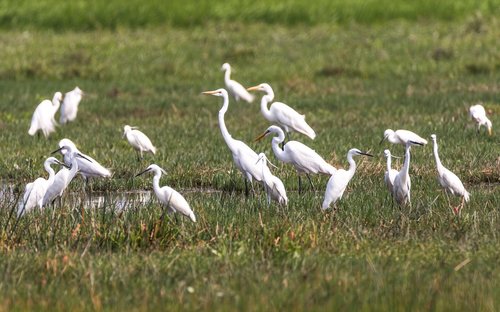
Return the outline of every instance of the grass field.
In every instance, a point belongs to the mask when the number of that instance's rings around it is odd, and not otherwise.
[[[10,22],[5,19],[8,4],[1,4],[0,96],[0,177],[14,194],[0,198],[0,267],[3,272],[0,282],[0,310],[341,310],[499,310],[500,300],[500,248],[500,142],[497,128],[500,110],[500,20],[494,16],[494,0],[482,5],[464,1],[452,19],[437,12],[428,19],[398,14],[393,18],[350,18],[332,25],[326,17],[304,23],[266,19],[240,16],[235,22],[226,17],[217,22],[217,4],[212,17],[182,28],[183,22],[94,26],[86,22],[61,21],[62,30],[45,21],[43,16],[26,21],[32,2],[26,1]],[[284,182],[289,196],[289,207],[267,206],[262,188],[257,184],[255,196],[245,199],[244,184],[221,137],[216,117],[222,100],[199,94],[223,86],[222,62],[233,64],[233,78],[249,87],[265,81],[273,85],[277,98],[303,112],[318,135],[314,142],[299,134],[292,137],[310,146],[337,168],[346,168],[346,153],[353,146],[377,155],[372,159],[359,158],[357,171],[335,213],[319,209],[328,177],[313,177],[316,190],[298,194],[296,174],[291,167],[276,163],[268,139],[256,144],[252,140],[269,126],[256,104],[231,102],[225,121],[232,136],[267,154],[280,169],[274,171]],[[10,213],[25,185],[43,174],[43,161],[65,136],[73,140],[80,149],[113,170],[113,179],[92,181],[92,195],[86,194],[80,177],[70,185],[71,197],[105,196],[104,207],[97,208],[65,198],[62,207],[33,213],[17,221]],[[412,149],[412,207],[393,207],[382,181],[386,162],[381,151],[389,147],[398,157],[403,155],[403,147],[378,144],[385,128],[407,128],[427,137],[436,132],[443,164],[459,176],[473,197],[460,216],[454,215],[437,181],[431,145]],[[198,224],[162,217],[162,209],[156,200],[128,202],[125,212],[114,211],[114,193],[151,189],[151,176],[132,178],[154,161],[169,173],[160,180],[183,193],[197,214]],[[77,85],[87,92],[75,122],[61,127],[47,139],[27,135],[31,115],[37,104],[57,91],[67,92]],[[139,126],[159,149],[156,156],[147,155],[141,164],[122,136],[124,124]],[[466,113],[468,106],[482,100],[493,122],[493,136],[476,132]],[[228,10],[236,11],[232,0]],[[461,200],[451,197],[454,206]]]

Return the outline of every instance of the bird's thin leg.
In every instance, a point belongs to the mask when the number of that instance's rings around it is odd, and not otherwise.
[[[142,157],[139,156],[139,151],[136,151],[136,158],[138,162],[140,162],[142,158]]]
[[[306,175],[308,179],[310,184],[313,191],[314,192],[315,192],[315,188],[313,184],[309,174],[307,172]]]
[[[247,179],[244,179],[245,183],[245,196],[248,197],[249,195],[248,184]]]
[[[302,185],[301,181],[301,177],[299,173],[298,176],[298,190],[300,195],[302,192],[302,190],[301,183]]]

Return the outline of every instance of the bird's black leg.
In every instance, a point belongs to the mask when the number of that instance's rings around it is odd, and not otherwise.
[[[299,173],[298,176],[298,190],[300,195],[302,192],[302,190],[301,183],[302,185],[301,181],[301,177]]]
[[[306,174],[307,177],[311,186],[312,190],[315,191],[315,189],[309,174]]]
[[[249,195],[248,184],[247,179],[244,179],[245,183],[245,196],[248,197]]]

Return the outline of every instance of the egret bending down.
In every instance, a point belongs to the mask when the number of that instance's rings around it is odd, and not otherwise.
[[[256,138],[256,141],[272,133],[277,134],[272,139],[272,148],[276,158],[283,162],[292,164],[295,168],[298,174],[299,188],[299,192],[301,192],[301,181],[300,174],[305,173],[312,187],[312,183],[309,176],[311,173],[315,174],[320,173],[328,175],[332,175],[336,170],[333,166],[329,164],[319,155],[313,150],[304,144],[297,141],[289,141],[283,146],[283,150],[279,145],[285,140],[285,134],[281,128],[273,125],[268,128],[263,134]]]
[[[84,94],[84,92],[77,86],[73,90],[66,93],[62,104],[60,110],[60,123],[63,124],[75,120],[77,115],[78,106]]]
[[[268,160],[264,153],[259,153],[259,162],[261,162],[263,173],[263,180],[267,195],[268,204],[270,204],[271,199],[275,200],[280,204],[287,205],[288,201],[285,188],[283,182],[276,176],[272,174],[267,165],[267,161],[272,165]]]
[[[326,188],[324,200],[322,205],[322,209],[328,209],[333,202],[334,206],[336,202],[341,199],[346,188],[349,182],[355,174],[356,168],[356,164],[352,156],[359,155],[363,155],[373,157],[373,155],[361,151],[358,149],[354,148],[349,150],[347,154],[347,159],[350,165],[348,170],[340,169],[336,170],[332,175],[329,180]]]
[[[32,136],[39,130],[41,130],[45,137],[49,137],[50,133],[55,132],[55,128],[57,124],[54,117],[60,105],[60,101],[62,100],[62,96],[61,92],[56,92],[53,97],[52,101],[47,100],[43,100],[36,108],[33,114],[30,127],[27,133]]]
[[[288,105],[280,102],[273,102],[268,110],[267,104],[274,100],[274,92],[270,85],[266,83],[261,83],[263,84],[246,89],[250,91],[255,90],[262,91],[266,93],[261,100],[261,111],[265,118],[272,123],[277,124],[286,132],[296,131],[305,135],[312,139],[314,139],[316,135],[314,130],[309,126],[305,120],[305,115],[300,114]]]
[[[235,165],[245,178],[245,192],[248,197],[248,192],[247,179],[253,188],[252,180],[263,181],[262,167],[257,164],[258,160],[258,156],[251,148],[241,141],[233,139],[229,133],[225,124],[224,117],[228,109],[229,105],[228,92],[224,89],[216,89],[218,90],[202,92],[203,94],[217,96],[223,98],[223,105],[219,112],[218,117],[220,129],[225,142],[232,153],[233,160]]]
[[[394,169],[391,168],[391,160],[392,156],[390,151],[387,148],[385,151],[384,149],[384,154],[387,159],[387,169],[384,175],[384,180],[387,187],[391,196],[393,193],[393,187],[395,178],[398,173],[398,171]]]
[[[441,162],[439,157],[438,152],[437,138],[435,134],[431,134],[431,138],[433,142],[433,150],[438,172],[438,179],[440,184],[445,190],[453,195],[460,196],[462,197],[462,201],[460,206],[454,208],[454,212],[458,213],[463,206],[464,202],[468,202],[470,194],[466,190],[461,181],[455,174],[443,166]]]
[[[123,137],[126,137],[130,145],[135,149],[138,154],[138,160],[143,159],[143,152],[149,152],[153,154],[156,154],[156,149],[153,145],[151,141],[144,133],[140,131],[135,127],[131,127],[128,125],[124,125],[124,132]]]
[[[424,139],[418,135],[410,131],[406,130],[399,130],[393,131],[392,129],[388,129],[386,130],[385,130],[383,139],[380,141],[380,145],[386,138],[390,143],[395,144],[400,144],[405,145],[410,141],[414,144],[420,145],[422,146],[427,144],[427,140]]]
[[[479,132],[481,126],[485,126],[487,129],[490,136],[492,135],[492,122],[487,118],[485,109],[484,108],[481,104],[477,104],[472,106],[469,108],[469,114],[472,119],[477,123],[477,131]]]
[[[160,187],[159,183],[162,173],[162,172],[166,174],[164,170],[155,164],[151,164],[148,168],[136,175],[136,177],[143,174],[147,172],[154,172],[153,183],[153,188],[155,193],[157,197],[160,202],[168,207],[167,211],[169,214],[177,212],[182,214],[190,218],[192,222],[196,222],[196,218],[194,213],[185,199],[182,195],[175,190],[168,186]]]
[[[247,102],[250,103],[254,100],[254,96],[247,91],[241,84],[234,80],[230,79],[231,71],[231,67],[228,63],[224,63],[221,68],[222,71],[225,71],[224,79],[226,88],[228,92],[232,94],[236,101],[239,101],[239,99],[242,99]]]
[[[19,203],[17,214],[18,217],[22,216],[25,213],[29,212],[36,207],[42,208],[43,200],[45,194],[49,186],[53,183],[55,174],[54,170],[50,167],[53,164],[65,165],[54,157],[50,157],[45,160],[44,164],[44,168],[49,174],[48,180],[41,177],[36,179],[35,181],[26,185],[25,190],[23,197],[22,202]]]
[[[399,205],[411,204],[410,196],[411,186],[411,182],[409,174],[410,158],[410,153],[411,145],[415,143],[408,141],[405,146],[405,157],[403,166],[394,179],[393,192],[393,197]]]

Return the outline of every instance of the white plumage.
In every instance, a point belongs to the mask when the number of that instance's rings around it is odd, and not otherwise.
[[[418,135],[413,132],[406,130],[399,130],[393,131],[392,129],[388,129],[384,131],[384,136],[380,143],[382,143],[386,138],[390,143],[395,144],[399,144],[406,145],[411,140],[412,144],[425,145],[427,144],[427,140],[424,139]]]
[[[469,109],[469,115],[473,121],[474,120],[477,124],[477,131],[479,132],[481,126],[485,126],[487,128],[489,135],[492,135],[492,122],[487,118],[485,109],[481,104],[477,104],[472,106]]]
[[[43,198],[49,186],[53,183],[54,179],[55,172],[51,167],[52,164],[63,164],[54,157],[50,157],[45,160],[44,165],[44,169],[48,172],[49,176],[48,179],[41,178],[37,178],[34,182],[27,184],[25,190],[23,197],[22,202],[20,202],[18,207],[17,216],[19,217],[26,213],[30,212],[32,210],[36,207],[42,208]]]
[[[156,154],[156,149],[153,145],[150,139],[142,132],[138,130],[134,127],[130,127],[129,125],[124,125],[124,132],[123,136],[125,136],[132,147],[140,154],[140,158],[143,159],[143,152],[149,152],[153,154]]]
[[[300,114],[285,103],[277,102],[272,103],[269,109],[267,108],[268,103],[272,102],[274,98],[274,92],[270,85],[266,83],[263,83],[254,87],[248,88],[249,91],[255,90],[262,91],[266,93],[261,100],[261,112],[266,119],[272,123],[280,126],[286,133],[293,131],[301,133],[312,139],[316,137],[315,131],[309,126],[305,120],[305,115]]]
[[[162,172],[166,174],[164,170],[155,164],[151,164],[147,169],[140,173],[136,175],[136,177],[143,174],[147,172],[154,172],[153,183],[153,188],[155,193],[157,197],[160,202],[168,207],[168,213],[172,213],[177,212],[182,214],[190,218],[192,222],[196,222],[196,218],[194,213],[190,207],[188,203],[182,195],[175,190],[168,186],[160,187],[159,183],[162,173]]]
[[[438,149],[437,138],[435,134],[430,135],[434,143],[433,150],[437,168],[438,174],[438,179],[440,184],[445,190],[453,195],[462,197],[465,202],[468,202],[470,194],[468,193],[460,179],[452,172],[443,166],[440,160],[438,153]],[[463,207],[463,200],[461,205]],[[458,210],[454,211],[458,213]]]
[[[242,99],[247,102],[250,103],[254,100],[254,96],[247,91],[241,84],[236,81],[231,79],[230,77],[231,73],[231,67],[228,63],[224,63],[221,68],[222,71],[225,71],[224,80],[227,91],[234,97],[237,102],[241,99]]]
[[[387,148],[385,151],[384,149],[384,154],[387,159],[387,169],[385,172],[384,177],[384,181],[391,195],[393,194],[393,187],[395,178],[398,173],[397,169],[392,169],[391,166],[391,160],[392,156],[390,151]]]
[[[359,155],[363,155],[373,157],[372,155],[365,152],[363,152],[358,149],[353,148],[347,152],[347,159],[350,165],[348,170],[340,169],[336,170],[331,176],[327,184],[322,209],[328,209],[333,202],[334,206],[336,202],[341,199],[346,188],[348,184],[354,175],[356,170],[356,164],[352,156]]]
[[[42,101],[36,108],[32,116],[30,127],[27,133],[32,136],[39,130],[43,133],[45,137],[49,137],[50,133],[55,132],[55,128],[57,124],[55,120],[55,115],[60,106],[60,102],[62,99],[62,95],[60,92],[56,92],[52,100],[53,101],[47,100]]]
[[[399,205],[404,205],[411,202],[411,198],[410,194],[411,188],[411,180],[409,175],[410,157],[410,151],[412,143],[408,142],[405,146],[405,157],[403,166],[394,179],[393,192],[393,197]]]
[[[96,160],[89,156],[80,152],[76,146],[70,139],[65,138],[59,141],[59,148],[66,146],[72,150],[81,154],[85,159],[77,157],[79,172],[85,179],[92,177],[111,177],[111,172],[96,161]],[[67,166],[71,166],[72,159],[70,153],[65,149],[61,149],[60,151],[63,156],[64,162]]]
[[[84,94],[84,92],[77,86],[73,90],[66,93],[62,104],[60,110],[60,123],[63,124],[75,120],[76,118],[79,104]]]
[[[268,204],[270,204],[271,199],[275,200],[280,204],[287,205],[288,201],[285,188],[283,183],[277,176],[273,175],[267,165],[268,159],[264,153],[259,153],[259,160],[261,164],[263,173],[263,183],[267,193]]]

